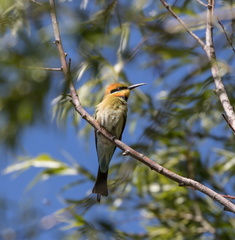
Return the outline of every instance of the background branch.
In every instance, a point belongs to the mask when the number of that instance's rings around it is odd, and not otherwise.
[[[40,67],[32,66],[26,67],[28,66],[22,66],[22,68],[39,70],[52,71],[62,71],[62,68],[54,68]]]
[[[31,2],[41,6],[43,4],[35,0],[30,0]]]
[[[124,151],[126,155],[129,155],[143,163],[149,167],[153,170],[171,179],[179,184],[179,186],[184,186],[191,187],[207,195],[222,204],[225,208],[234,213],[235,213],[235,205],[231,202],[223,197],[219,194],[207,187],[203,185],[198,182],[188,178],[183,177],[168,170],[150,159],[142,154],[136,151],[124,143],[119,140],[115,139],[112,135],[103,128],[101,128],[97,121],[82,108],[79,98],[75,89],[71,81],[70,73],[69,71],[69,67],[66,61],[66,57],[65,53],[63,49],[62,41],[60,35],[59,27],[56,15],[56,10],[54,0],[49,0],[51,7],[51,16],[54,33],[55,38],[58,49],[60,56],[62,67],[65,78],[65,80],[70,82],[70,93],[72,98],[72,102],[76,111],[94,128],[99,131],[102,135],[112,142],[118,147]]]
[[[234,110],[231,104],[221,78],[218,65],[216,58],[213,41],[213,31],[214,23],[213,25],[214,13],[214,0],[210,0],[208,1],[207,10],[207,15],[206,36],[206,44],[195,34],[190,30],[182,19],[178,17],[178,16],[164,0],[160,0],[165,7],[171,14],[185,29],[203,48],[207,55],[211,65],[211,71],[214,81],[216,87],[215,91],[220,100],[220,101],[227,116],[229,122],[232,127],[232,129],[235,129],[235,115]]]
[[[207,7],[207,4],[206,4],[200,0],[195,0],[198,2],[202,5],[206,7]]]
[[[213,31],[214,25],[213,21],[214,17],[214,0],[209,0],[208,3],[207,18],[206,39],[207,50],[206,52],[210,61],[211,65],[211,70],[212,74],[215,84],[216,88],[215,91],[220,100],[221,103],[228,118],[229,126],[231,125],[233,130],[234,128],[235,130],[235,115],[234,110],[231,104],[221,78],[215,52],[213,41]]]
[[[234,49],[232,41],[230,40],[224,26],[220,20],[219,19],[218,17],[217,20],[220,25],[221,26],[227,40],[229,44],[233,51],[234,53],[235,51],[235,49]]]
[[[229,122],[224,114],[222,114],[223,117],[227,123],[230,128],[232,129],[233,133],[235,133],[235,129],[231,126],[230,122]]]
[[[204,50],[206,46],[205,44],[196,34],[191,31],[182,19],[178,17],[178,16],[166,2],[167,1],[161,0],[160,0],[163,5],[171,14],[182,26],[197,42],[201,45]]]

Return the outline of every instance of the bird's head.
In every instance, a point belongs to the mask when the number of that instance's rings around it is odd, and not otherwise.
[[[126,100],[127,100],[130,94],[130,90],[134,89],[135,88],[146,84],[147,83],[142,83],[136,84],[129,86],[125,84],[121,83],[113,83],[107,87],[105,92],[105,96],[109,96],[111,95],[117,97],[121,97]]]

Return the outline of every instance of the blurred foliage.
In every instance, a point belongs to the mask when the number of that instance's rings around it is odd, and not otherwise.
[[[39,239],[42,233],[42,227],[38,223],[40,219],[41,212],[35,207],[33,198],[28,199],[24,199],[24,201],[20,201],[17,199],[12,200],[2,196],[0,198],[0,208],[1,218],[5,220],[0,222],[0,240],[28,239],[26,240],[35,239]]]
[[[221,115],[223,110],[219,101],[213,91],[214,85],[206,55],[196,41],[189,36],[158,1],[141,0],[137,1],[105,1],[57,1],[57,9],[61,32],[65,50],[72,59],[72,74],[79,84],[78,93],[83,106],[89,111],[102,99],[104,87],[113,81],[122,81],[128,83],[147,82],[145,89],[137,89],[130,99],[128,121],[131,130],[139,136],[131,146],[176,173],[196,180],[222,194],[234,195],[234,136]],[[108,198],[102,199],[103,217],[91,213],[98,207],[95,198],[86,196],[81,199],[64,199],[68,207],[58,211],[56,215],[60,221],[66,223],[65,229],[73,229],[72,233],[63,239],[196,239],[234,239],[235,216],[222,210],[221,206],[204,195],[187,188],[182,187],[131,159],[126,163],[111,164],[109,181],[110,193]],[[31,1],[1,1],[0,16],[1,45],[0,100],[1,117],[0,122],[0,142],[8,146],[14,146],[19,143],[20,135],[28,125],[45,119],[48,113],[47,100],[49,93],[56,97],[53,102],[53,116],[60,122],[65,123],[73,111],[73,107],[66,98],[60,96],[60,92],[66,92],[64,84],[57,84],[62,75],[53,74],[33,67],[60,67],[58,54],[52,43],[54,41],[47,2],[41,1],[39,5]],[[34,167],[44,167],[43,171],[33,180],[33,184],[41,179],[68,174],[79,174],[80,180],[67,186],[61,186],[62,192],[88,181],[94,181],[95,177],[91,172],[78,164],[67,165],[46,155],[41,155],[17,163],[7,168],[6,172],[22,171]],[[235,97],[233,76],[234,54],[227,41],[221,26],[215,20],[214,43],[224,83],[233,106]],[[178,14],[202,40],[205,40],[205,18],[206,8],[198,1],[173,1],[167,1]],[[231,40],[235,34],[233,0],[216,2],[216,11]],[[80,118],[74,118],[74,124],[83,139],[90,136],[91,127],[84,127]]]

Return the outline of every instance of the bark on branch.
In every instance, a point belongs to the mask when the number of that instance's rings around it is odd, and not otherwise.
[[[186,178],[172,172],[153,161],[146,156],[136,151],[124,143],[122,141],[118,140],[103,128],[102,129],[95,119],[85,111],[81,105],[79,98],[75,89],[72,83],[69,70],[69,66],[67,63],[65,53],[63,49],[62,41],[60,35],[59,27],[56,15],[56,10],[54,0],[49,0],[51,8],[51,16],[54,33],[55,38],[58,49],[60,56],[62,67],[63,72],[65,77],[65,80],[70,82],[70,93],[72,98],[72,102],[76,111],[94,128],[98,131],[111,142],[112,142],[118,147],[123,150],[124,153],[129,155],[138,160],[149,167],[150,169],[155,171],[171,179],[179,184],[179,186],[184,186],[193,188],[207,195],[220,203],[228,210],[235,213],[235,205],[231,202],[214,191],[198,182],[188,178]]]

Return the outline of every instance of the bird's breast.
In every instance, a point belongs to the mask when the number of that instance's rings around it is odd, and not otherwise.
[[[103,102],[97,106],[96,114],[96,118],[100,125],[104,127],[106,129],[112,134],[118,137],[119,137],[125,124],[127,112],[127,107],[126,102],[125,102],[121,100],[119,101],[110,101],[109,103],[103,104],[102,105]]]

